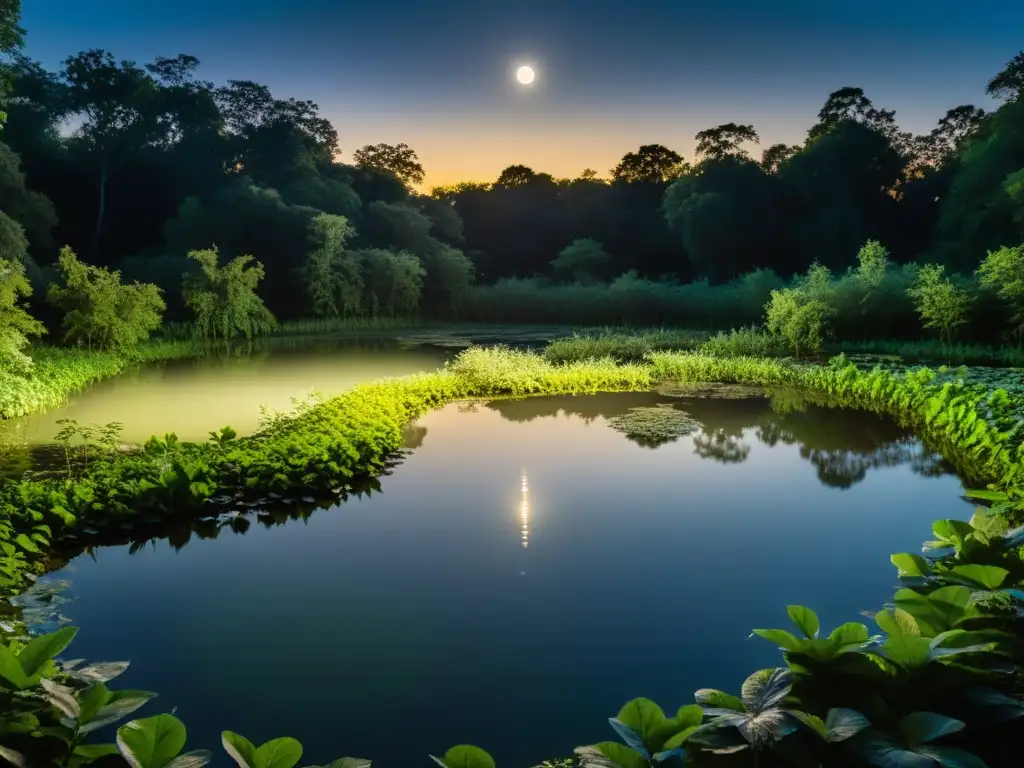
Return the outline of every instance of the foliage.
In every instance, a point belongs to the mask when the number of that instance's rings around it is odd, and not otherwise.
[[[188,256],[201,266],[200,274],[185,274],[183,292],[186,304],[195,315],[193,327],[198,338],[205,340],[228,340],[241,334],[247,339],[273,330],[277,323],[257,294],[256,289],[264,274],[262,265],[250,256],[238,256],[223,266],[218,266],[219,254],[217,248],[190,252]]]
[[[1005,247],[989,252],[977,271],[982,285],[995,291],[1000,298],[1010,306],[1013,314],[1013,334],[1020,344],[1024,339],[1024,245],[1013,247]]]
[[[59,263],[61,282],[50,285],[48,300],[66,313],[62,323],[64,341],[109,350],[129,349],[148,339],[149,335],[160,326],[165,305],[156,285],[144,283],[122,284],[119,271],[111,271],[81,262],[69,247],[64,247],[60,252]]]
[[[944,275],[944,269],[941,265],[927,264],[919,269],[917,281],[907,292],[913,298],[924,327],[936,330],[947,344],[951,344],[953,335],[959,327],[967,325],[971,302],[971,298],[964,289],[956,285]]]
[[[349,317],[359,313],[364,288],[361,266],[357,258],[345,250],[345,242],[352,232],[345,217],[327,214],[318,214],[310,223],[310,239],[312,248],[303,267],[303,277],[312,305],[313,314],[318,317]]]
[[[13,376],[26,374],[31,370],[32,360],[23,351],[28,342],[27,336],[43,334],[44,330],[42,324],[32,318],[21,304],[22,298],[31,294],[31,288],[25,277],[25,269],[22,263],[0,258],[0,373],[10,385],[14,385]],[[0,403],[5,394],[0,387]]]
[[[591,238],[576,240],[561,251],[556,259],[551,262],[551,267],[555,279],[561,282],[590,283],[597,281],[605,272],[610,262],[610,257],[599,243]]]

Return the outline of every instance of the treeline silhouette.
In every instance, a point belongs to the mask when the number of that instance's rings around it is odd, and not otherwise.
[[[336,129],[313,102],[284,97],[253,81],[206,82],[198,76],[199,61],[185,54],[140,65],[95,49],[76,54],[52,71],[23,56],[14,43],[3,75],[9,81],[0,151],[0,258],[22,260],[35,289],[33,311],[52,327],[58,320],[42,302],[60,246],[69,244],[87,263],[120,269],[124,279],[154,283],[163,290],[170,320],[186,317],[181,296],[182,274],[197,269],[186,253],[215,246],[225,258],[251,253],[266,271],[258,292],[279,320],[310,316],[422,316],[465,320],[641,323],[675,322],[720,327],[760,322],[768,294],[818,262],[839,278],[857,263],[858,249],[874,239],[886,247],[894,267],[933,261],[968,280],[990,249],[1024,242],[1024,52],[1013,59],[986,86],[1003,104],[990,114],[970,104],[951,108],[926,136],[901,132],[893,111],[874,104],[860,88],[843,87],[829,95],[802,143],[759,148],[756,126],[729,123],[698,132],[695,158],[685,158],[667,147],[648,144],[626,154],[606,179],[590,168],[568,180],[518,165],[507,167],[493,183],[469,182],[417,194],[425,173],[413,149],[404,144],[363,146],[343,163]],[[893,335],[921,335],[911,312],[907,326]]]

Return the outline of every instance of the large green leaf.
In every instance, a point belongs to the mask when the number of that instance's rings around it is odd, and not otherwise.
[[[890,561],[898,568],[898,578],[919,578],[931,575],[931,568],[927,560],[919,555],[908,553],[891,554]]]
[[[802,641],[791,633],[785,630],[779,629],[754,629],[751,633],[771,642],[784,650],[791,651],[799,651],[802,646]]]
[[[807,639],[817,638],[820,628],[820,623],[817,615],[811,609],[798,605],[787,606],[787,612],[791,620],[803,633]]]
[[[446,768],[495,768],[495,763],[491,755],[482,749],[471,745],[458,745],[448,750],[442,758],[431,756],[433,760]]]
[[[743,702],[740,698],[722,691],[714,689],[699,689],[694,693],[697,704],[707,709],[725,709],[740,712],[746,711]]]
[[[290,737],[282,737],[274,739],[263,744],[256,750],[256,768],[292,768],[300,761],[303,751],[301,743]]]
[[[647,762],[638,754],[614,742],[604,742],[598,745],[577,747],[574,751],[576,760],[581,768],[647,768]],[[626,764],[620,763],[605,754],[599,749],[603,745],[613,745],[633,753],[630,755],[621,755],[621,759],[627,760]]]
[[[914,636],[920,636],[921,632],[916,620],[912,614],[900,608],[894,607],[884,609],[875,615],[875,621],[882,630],[890,635],[902,634]]]
[[[657,728],[663,724],[666,720],[663,710],[652,700],[640,697],[632,700],[623,705],[616,717],[618,721],[637,732],[646,743],[655,733]]]
[[[0,677],[2,677],[17,689],[24,689],[32,686],[36,681],[31,680],[25,673],[16,655],[12,652],[8,646],[0,642]]]
[[[965,584],[976,589],[991,590],[999,588],[1009,574],[1008,570],[999,567],[975,564],[953,566],[950,572],[951,576],[957,581]]]
[[[834,743],[844,741],[869,728],[871,724],[865,716],[855,710],[842,708],[834,708],[829,710],[825,723],[826,735],[827,740]]]
[[[902,634],[895,634],[890,636],[881,649],[883,654],[894,663],[906,669],[912,669],[924,666],[931,660],[931,646],[928,638]]]
[[[27,676],[31,678],[41,671],[45,664],[53,659],[65,649],[77,633],[78,627],[66,627],[51,633],[36,637],[25,646],[18,654],[17,658]]]
[[[912,713],[901,720],[899,725],[900,731],[905,741],[909,746],[913,747],[933,741],[945,736],[962,730],[965,726],[963,722],[940,714],[922,711]]]
[[[248,739],[241,735],[230,731],[222,731],[222,746],[228,754],[236,763],[241,768],[256,768],[256,748]]]
[[[116,743],[123,758],[134,768],[164,768],[179,754],[186,741],[186,730],[184,724],[173,715],[162,714],[153,717],[132,721],[120,727],[117,732]]]

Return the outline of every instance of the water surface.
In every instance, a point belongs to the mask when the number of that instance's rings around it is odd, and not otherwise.
[[[61,428],[57,420],[73,419],[82,425],[101,425],[114,421],[122,423],[122,441],[139,444],[151,436],[174,432],[181,440],[204,441],[210,431],[228,425],[244,436],[257,428],[263,406],[272,411],[286,412],[293,409],[292,398],[304,399],[314,390],[332,397],[360,383],[384,377],[437,370],[453,352],[430,346],[403,346],[392,340],[314,340],[299,341],[295,346],[278,343],[266,346],[258,351],[146,366],[98,383],[74,397],[59,408],[20,419],[10,425],[21,439],[31,444],[50,443]]]
[[[132,659],[118,686],[159,691],[159,712],[175,707],[189,729],[191,748],[218,747],[220,729],[237,730],[257,742],[285,734],[305,744],[304,765],[347,755],[371,757],[379,768],[417,764],[457,743],[478,743],[506,766],[525,766],[568,753],[578,744],[614,738],[606,722],[632,696],[650,696],[668,709],[692,702],[692,691],[705,685],[737,692],[746,674],[781,659],[770,643],[748,636],[752,628],[786,626],[785,604],[800,603],[818,610],[825,630],[883,605],[896,581],[889,554],[917,550],[935,518],[969,516],[959,480],[907,434],[873,415],[813,408],[779,415],[764,398],[683,400],[647,393],[454,405],[425,416],[411,433],[416,448],[374,494],[300,519],[267,515],[249,525],[205,523],[204,538],[182,534],[146,545],[107,547],[77,558],[57,575],[71,582],[63,612],[81,629],[71,651],[92,660]],[[702,422],[702,432],[654,447],[641,445],[608,427],[608,417],[655,403],[674,403]]]

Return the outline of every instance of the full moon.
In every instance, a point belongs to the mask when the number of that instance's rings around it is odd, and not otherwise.
[[[535,77],[534,70],[528,66],[520,66],[516,73],[517,80],[524,85],[532,83]]]

